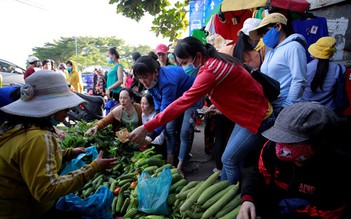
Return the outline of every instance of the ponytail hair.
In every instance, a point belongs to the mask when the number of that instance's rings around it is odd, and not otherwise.
[[[318,59],[318,61],[315,75],[312,81],[310,87],[311,85],[311,90],[315,93],[318,87],[323,91],[323,84],[327,74],[329,67],[329,59]]]
[[[180,58],[183,59],[190,58],[188,57],[194,58],[199,51],[205,59],[209,58],[209,57],[213,58],[230,63],[240,64],[238,63],[241,63],[236,60],[238,59],[233,58],[233,57],[223,53],[219,53],[214,46],[208,43],[204,44],[198,39],[194,37],[190,36],[179,41],[176,46],[174,52],[175,56]]]
[[[116,59],[119,59],[120,57],[120,56],[116,48],[117,47],[113,47],[109,49],[109,53],[112,55],[115,55]]]
[[[133,69],[133,73],[135,76],[137,78],[141,76],[144,76],[148,74],[154,74],[155,70],[160,70],[160,65],[152,56],[146,55],[144,55],[138,58],[138,59],[135,63],[132,68]]]

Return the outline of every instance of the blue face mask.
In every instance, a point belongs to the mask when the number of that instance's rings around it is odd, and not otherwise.
[[[182,67],[185,73],[190,76],[196,76],[197,73],[200,67],[201,66],[195,67],[193,63],[195,61],[196,57],[195,57],[193,61],[193,62],[187,64],[183,66]]]
[[[56,120],[54,115],[53,114],[50,118],[50,121],[53,126],[57,126],[60,122]]]
[[[70,72],[72,71],[72,67],[67,67],[67,71]]]
[[[267,47],[274,48],[278,43],[280,36],[280,31],[276,30],[275,28],[271,28],[263,37],[263,41],[264,43]]]
[[[193,63],[188,63],[187,65],[183,66],[182,67],[184,71],[187,75],[191,75],[195,69],[195,65],[194,67]]]
[[[109,64],[113,64],[114,62],[114,61],[110,56],[106,56],[106,60]]]
[[[170,53],[168,56],[168,58],[174,60],[174,58],[175,58],[173,53]]]

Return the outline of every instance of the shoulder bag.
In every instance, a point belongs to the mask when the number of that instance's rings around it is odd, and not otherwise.
[[[265,95],[270,102],[271,102],[275,101],[278,97],[280,93],[280,82],[263,73],[258,69],[260,68],[255,68],[251,66],[244,64],[243,63],[243,67],[250,73],[253,78],[261,84]]]

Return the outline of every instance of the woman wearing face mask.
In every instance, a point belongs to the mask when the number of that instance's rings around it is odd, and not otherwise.
[[[223,165],[222,174],[222,179],[228,179],[231,183],[235,183],[240,180],[241,174],[239,164],[249,153],[260,148],[265,140],[260,133],[271,125],[273,121],[272,111],[272,107],[265,96],[261,85],[254,79],[250,75],[240,64],[235,64],[236,60],[231,56],[224,54],[219,54],[211,44],[204,45],[201,41],[193,37],[186,37],[179,42],[175,49],[175,54],[178,65],[187,66],[191,63],[199,69],[192,87],[160,113],[153,119],[149,121],[129,134],[130,139],[137,142],[142,141],[147,133],[165,124],[174,119],[207,94],[214,105],[217,109],[236,124],[232,132],[222,158]]]
[[[278,116],[273,127],[262,133],[268,140],[260,152],[243,165],[243,178],[241,190],[242,204],[237,219],[256,219],[258,215],[262,218],[297,219],[346,219],[351,218],[350,213],[350,178],[348,174],[350,165],[350,152],[348,138],[350,128],[350,123],[346,121],[341,121],[333,111],[322,105],[310,102],[300,102],[284,108]]]
[[[239,35],[238,39],[235,44],[235,45],[226,46],[219,50],[219,52],[225,53],[232,56],[236,58],[242,63],[253,67],[258,68],[261,66],[263,60],[262,58],[261,51],[254,50],[258,42],[258,40],[254,40],[249,37],[249,31],[255,28],[259,25],[261,21],[260,19],[253,18],[249,18],[245,20],[245,21],[242,29],[238,31],[238,35]]]
[[[116,47],[111,47],[106,53],[106,57],[107,61],[109,64],[113,64],[115,66],[107,73],[106,90],[106,96],[110,99],[118,100],[119,98],[119,93],[121,89],[121,85],[123,84],[123,67],[121,63],[119,63],[119,60],[120,56],[117,50],[116,51]]]
[[[280,82],[281,90],[277,100],[272,103],[276,117],[282,109],[294,103],[301,101],[303,93],[307,83],[307,67],[306,50],[307,44],[304,38],[301,34],[294,33],[292,28],[285,16],[279,13],[272,13],[265,17],[261,22],[259,26],[249,32],[250,37],[255,40],[257,40],[262,37],[265,45],[272,49],[266,54],[260,70],[264,73]]]
[[[66,215],[59,216],[54,207],[57,199],[81,188],[100,171],[105,171],[116,165],[116,158],[104,159],[102,151],[94,161],[78,170],[63,176],[58,175],[63,162],[70,160],[79,154],[85,152],[84,148],[69,149],[62,151],[54,132],[54,126],[65,119],[70,108],[74,107],[84,102],[79,96],[69,91],[64,76],[60,73],[49,70],[39,70],[25,80],[26,84],[21,87],[21,98],[1,108],[0,111],[6,120],[0,126],[0,218],[71,218]]]
[[[69,76],[65,79],[70,81],[68,81],[70,85],[71,86],[72,86],[75,91],[75,92],[82,93],[83,93],[83,85],[81,73],[77,70],[76,62],[72,61],[74,60],[70,60],[66,62],[67,70],[69,74]]]
[[[195,77],[192,77],[185,74],[181,66],[170,66],[160,67],[159,63],[150,56],[141,56],[133,66],[134,75],[148,90],[148,91],[153,97],[155,104],[155,110],[162,112],[164,110],[173,102],[180,97],[191,87],[194,81]],[[180,132],[180,143],[177,168],[181,171],[183,169],[185,160],[191,149],[194,136],[194,129],[196,118],[196,109],[201,108],[201,102],[195,102],[188,107],[189,108],[171,119],[158,128],[152,129],[148,135],[153,140],[165,129],[165,135],[167,142],[167,162],[173,164],[174,162],[175,149],[178,136],[177,132]],[[180,130],[177,130],[177,124],[181,124]],[[182,118],[180,114],[184,113]]]

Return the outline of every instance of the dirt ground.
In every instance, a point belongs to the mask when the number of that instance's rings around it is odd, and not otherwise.
[[[195,132],[194,140],[191,153],[193,154],[192,158],[190,158],[186,164],[185,169],[185,176],[187,180],[192,181],[197,180],[202,181],[206,179],[213,173],[213,169],[215,168],[215,161],[212,156],[205,153],[204,148],[204,131],[205,123],[203,122],[197,127],[202,131],[198,132]]]

